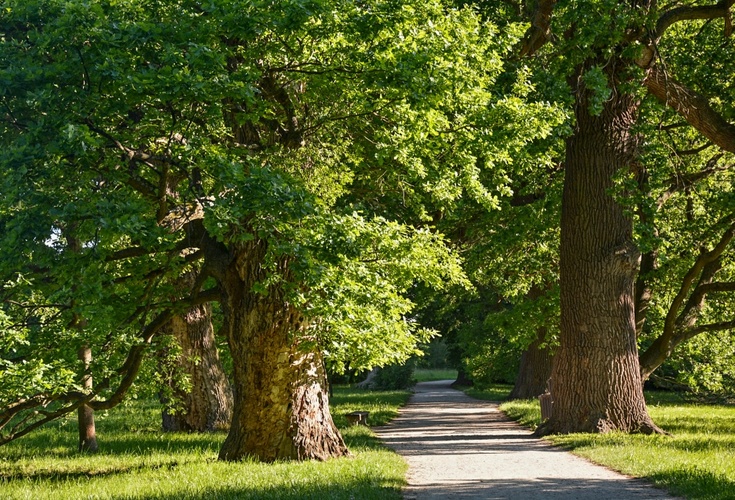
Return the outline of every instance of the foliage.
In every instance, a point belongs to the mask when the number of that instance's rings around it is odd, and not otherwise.
[[[454,365],[463,368],[468,375],[481,384],[514,379],[518,361],[523,350],[536,337],[539,326],[550,327],[549,341],[553,342],[558,323],[558,261],[559,219],[563,173],[560,165],[569,119],[558,83],[547,79],[543,72],[535,72],[532,65],[518,64],[510,57],[500,81],[507,91],[520,93],[533,102],[555,102],[557,115],[547,117],[544,124],[549,132],[514,151],[512,168],[504,169],[508,189],[507,195],[499,200],[499,210],[489,211],[468,199],[442,218],[439,225],[463,255],[468,277],[474,286],[472,290],[451,289],[448,293],[427,293],[421,296],[423,304],[419,314],[422,322],[435,328],[447,339]],[[518,29],[517,25],[510,25],[508,29]]]
[[[732,330],[698,336],[680,347],[666,362],[660,369],[660,375],[685,385],[697,393],[713,396],[730,396],[735,393],[735,341]]]
[[[727,391],[732,365],[728,334],[695,333],[698,327],[732,330],[732,249],[723,253],[715,282],[731,285],[729,290],[707,295],[702,311],[676,309],[674,300],[687,274],[701,253],[712,250],[732,222],[732,155],[722,151],[685,123],[681,115],[682,106],[672,110],[644,93],[642,70],[634,64],[647,41],[629,43],[643,25],[650,29],[670,5],[631,8],[628,2],[585,0],[571,3],[545,2],[519,4],[517,9],[480,1],[483,12],[500,26],[510,26],[513,22],[530,21],[543,5],[553,10],[550,34],[544,34],[545,44],[535,49],[534,57],[509,61],[505,69],[514,70],[514,65],[523,63],[534,95],[571,108],[569,82],[577,82],[590,93],[583,104],[595,116],[614,93],[629,93],[640,98],[643,104],[636,131],[642,139],[640,163],[621,174],[614,194],[635,221],[635,241],[644,254],[656,253],[656,270],[645,269],[639,287],[649,284],[654,298],[640,309],[647,316],[645,327],[638,337],[642,353],[663,333],[667,314],[686,320],[695,317],[692,335],[717,335],[709,340],[699,339],[675,352],[673,360],[662,368],[668,376],[702,389]],[[503,210],[480,218],[471,212],[462,218],[478,222],[457,236],[464,241],[470,278],[484,293],[478,302],[504,304],[493,312],[451,315],[450,309],[469,311],[466,305],[440,303],[439,331],[465,331],[459,343],[467,370],[479,379],[508,378],[520,353],[534,338],[538,325],[549,325],[550,342],[554,344],[559,318],[558,287],[558,220],[560,212],[561,175],[555,175],[553,164],[560,164],[565,153],[560,139],[574,131],[570,112],[568,122],[557,127],[555,135],[539,144],[546,147],[539,166],[509,184],[521,188]],[[677,21],[654,43],[657,61],[666,66],[667,77],[678,80],[707,97],[714,110],[732,122],[733,83],[718,76],[733,73],[732,43],[722,41],[723,25],[720,12],[714,19]],[[526,295],[534,285],[551,292],[540,302]],[[526,34],[526,42],[538,27],[536,18]],[[464,296],[467,303],[476,303],[477,297]],[[686,298],[697,296],[694,290]]]
[[[693,389],[721,392],[732,390],[731,330],[727,325],[732,322],[732,290],[726,286],[733,281],[733,244],[722,245],[733,217],[733,155],[710,147],[692,130],[677,126],[678,118],[670,111],[661,112],[649,106],[644,109],[649,119],[638,127],[645,134],[656,139],[648,145],[642,159],[647,167],[645,182],[620,180],[621,187],[627,184],[627,195],[620,198],[636,221],[636,242],[652,264],[642,269],[639,281],[651,290],[652,299],[645,309],[645,322],[639,336],[639,344],[643,353],[663,335],[673,335],[672,356],[660,369],[661,375],[688,385]],[[708,253],[713,252],[722,247],[715,259],[696,274],[692,274]],[[722,286],[726,288],[709,293],[705,291],[708,286]],[[688,275],[693,275],[693,282],[687,286]]]
[[[416,365],[418,369],[438,369],[447,368],[448,364],[449,349],[445,338],[438,337],[433,339],[427,344],[421,346],[422,356],[417,359]]]
[[[343,428],[342,432],[354,457],[325,462],[285,463],[266,465],[247,461],[236,463],[218,463],[215,459],[224,434],[218,433],[196,434],[160,432],[160,406],[146,401],[138,401],[96,416],[98,432],[105,443],[105,450],[95,455],[75,453],[75,430],[72,419],[63,419],[0,449],[0,485],[5,499],[28,498],[93,497],[102,498],[137,497],[205,498],[214,495],[221,498],[399,498],[406,468],[402,459],[382,446],[372,432],[366,427]],[[398,407],[406,401],[409,393],[369,392],[337,388],[333,400],[333,411],[340,426],[346,426],[345,414],[356,409],[366,409],[371,412],[370,421],[372,425],[384,424],[397,413]]]
[[[259,241],[268,249],[259,265],[270,272],[253,290],[266,295],[280,290],[312,316],[322,346],[335,370],[401,362],[432,335],[413,322],[408,294],[418,283],[437,288],[466,285],[457,256],[431,222],[435,212],[456,207],[464,197],[486,210],[495,209],[509,192],[510,172],[535,164],[527,149],[538,139],[549,137],[561,119],[557,107],[534,96],[521,71],[511,84],[497,82],[504,70],[502,59],[520,36],[517,25],[501,31],[468,8],[459,9],[437,2],[351,2],[341,1],[273,2],[109,1],[12,0],[3,6],[0,42],[0,82],[4,112],[0,125],[0,235],[3,320],[11,326],[2,332],[3,407],[11,418],[20,411],[16,401],[32,396],[32,407],[44,406],[50,419],[74,408],[71,402],[87,396],[99,410],[117,404],[129,390],[144,352],[168,317],[194,303],[217,299],[227,264],[248,242]],[[92,347],[95,394],[85,396],[77,391],[82,368],[74,353],[84,344]],[[194,267],[202,270],[201,278],[188,294],[174,288],[175,278]]]
[[[380,368],[371,386],[379,390],[392,390],[407,389],[413,386],[415,382],[413,375],[415,366],[415,361],[411,360],[401,365],[391,365]]]
[[[629,475],[646,479],[676,495],[691,498],[725,499],[730,497],[735,480],[733,449],[735,442],[735,409],[731,405],[725,406],[687,403],[668,394],[647,393],[650,414],[660,426],[672,434],[671,436],[611,434],[572,434],[547,438],[552,442],[588,459]],[[514,418],[526,424],[540,422],[540,411],[536,400],[505,402],[500,408]]]

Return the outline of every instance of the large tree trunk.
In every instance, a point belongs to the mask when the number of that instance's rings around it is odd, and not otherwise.
[[[632,221],[611,195],[613,177],[620,171],[628,171],[633,167],[637,154],[637,139],[631,131],[636,119],[638,103],[635,97],[615,89],[598,117],[589,112],[588,91],[580,83],[576,89],[576,131],[567,143],[561,225],[560,270],[561,294],[561,321],[560,346],[555,356],[552,374],[553,416],[536,431],[541,435],[551,433],[626,431],[631,432],[661,432],[648,415],[643,393],[637,353],[634,302],[634,287],[640,256],[632,241]],[[622,60],[608,62],[607,68],[624,69]],[[615,86],[615,69],[611,69],[611,80]]]
[[[94,452],[98,451],[98,446],[96,438],[96,432],[93,409],[84,403],[77,409],[78,415],[79,451],[86,452]],[[80,348],[78,352],[78,359],[83,362],[85,374],[82,379],[82,385],[85,391],[91,391],[93,387],[93,380],[89,370],[92,359],[91,347],[85,345]]]
[[[509,399],[527,399],[534,398],[545,392],[547,386],[547,382],[551,376],[552,369],[553,351],[547,346],[541,347],[545,340],[547,330],[544,326],[538,329],[538,335],[523,353],[522,355],[518,374],[515,381],[513,389],[510,394]]]
[[[471,387],[474,385],[474,381],[468,375],[463,366],[460,366],[457,370],[457,376],[456,380],[452,383],[452,387]]]
[[[264,293],[254,292],[253,285],[266,279],[266,271],[263,266],[267,243],[257,239],[241,246],[221,281],[225,299],[225,313],[230,347],[234,363],[234,388],[235,402],[232,426],[219,454],[220,460],[236,460],[246,457],[251,457],[267,462],[283,459],[325,459],[347,455],[347,448],[329,413],[327,381],[323,360],[316,340],[309,332],[308,324],[296,308],[289,303],[281,287],[272,286]],[[282,260],[280,272],[287,274],[287,262]]]
[[[173,318],[166,329],[174,337],[181,348],[179,362],[181,370],[188,375],[191,385],[191,391],[185,391],[176,383],[175,378],[168,382],[175,396],[182,402],[182,409],[176,412],[163,411],[163,428],[167,431],[177,431],[200,432],[224,429],[229,426],[232,414],[232,392],[219,357],[211,316],[211,306],[206,304],[193,307],[184,314]]]

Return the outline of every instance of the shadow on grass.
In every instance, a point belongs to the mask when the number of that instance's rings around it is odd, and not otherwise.
[[[669,489],[673,494],[692,499],[703,498],[718,500],[731,500],[735,491],[735,481],[729,479],[723,474],[718,474],[693,466],[686,468],[679,467],[650,475],[646,477],[657,485]]]
[[[80,479],[88,479],[153,470],[172,470],[181,464],[188,462],[186,454],[195,453],[211,454],[214,461],[225,434],[218,434],[152,433],[148,435],[142,433],[137,433],[124,436],[117,436],[104,443],[104,451],[93,455],[82,454],[72,449],[60,450],[52,454],[47,449],[43,449],[43,442],[35,443],[44,456],[65,459],[65,463],[33,471],[3,471],[0,467],[0,486],[3,482],[24,481],[38,481],[61,482]],[[354,452],[385,449],[384,446],[366,426],[357,426],[341,429],[347,446]],[[68,462],[85,456],[92,458],[98,457],[103,461],[98,464],[79,464],[75,470],[68,470],[75,467]],[[37,446],[27,446],[16,453],[7,454],[1,458],[12,461],[28,457],[30,449]],[[107,458],[124,457],[127,462],[114,464],[102,462]],[[157,463],[152,463],[151,454],[160,453],[153,459]]]
[[[408,391],[375,391],[351,389],[336,387],[330,401],[331,410],[335,423],[338,427],[343,428],[347,426],[346,414],[355,411],[369,411],[368,424],[372,426],[385,425],[397,415],[397,408],[404,405],[412,394]]]
[[[271,499],[304,500],[308,499],[321,500],[326,499],[343,500],[385,500],[401,498],[401,486],[387,482],[383,482],[373,478],[357,478],[351,480],[343,481],[339,484],[301,485],[274,485],[266,487],[260,486],[228,486],[213,488],[203,492],[180,491],[168,494],[156,494],[135,496],[136,499],[146,499],[150,498],[170,500],[188,499],[192,500],[227,499]],[[118,499],[130,499],[129,494],[110,497]]]
[[[107,435],[103,434],[97,434],[101,452],[95,456],[129,455],[148,455],[159,452],[167,453],[216,452],[225,438],[225,433],[181,433],[141,432],[124,434],[112,433]],[[0,459],[11,460],[18,460],[32,456],[42,456],[46,458],[52,458],[71,459],[87,455],[77,451],[77,441],[70,437],[51,439],[51,436],[37,435],[30,438],[26,438],[20,447],[5,449],[0,455]]]
[[[410,396],[410,391],[381,391],[359,390],[337,387],[330,399],[330,406],[335,407],[344,404],[383,405],[381,404],[398,405],[404,404]]]
[[[109,454],[149,454],[159,452],[176,454],[181,453],[202,452],[206,453],[218,451],[226,435],[225,433],[159,433],[141,433],[112,436],[104,442],[104,453]]]
[[[680,433],[686,433],[697,434],[702,432],[703,427],[703,423],[695,418],[689,417],[663,417],[655,420],[661,427],[675,436]],[[731,417],[720,417],[710,416],[706,418],[706,428],[707,432],[718,434],[732,434],[735,430],[735,416]]]
[[[123,465],[111,466],[81,470],[67,471],[48,469],[31,472],[18,472],[6,474],[0,473],[0,485],[17,481],[23,482],[34,481],[46,481],[52,483],[62,483],[82,479],[90,479],[131,473],[143,471],[162,470],[172,470],[179,466],[179,461],[174,459],[163,463],[153,464],[146,462],[142,456],[139,464]]]
[[[346,444],[351,451],[364,450],[381,450],[385,449],[385,445],[375,436],[369,428],[361,426],[348,427],[350,428],[341,429],[342,434]]]

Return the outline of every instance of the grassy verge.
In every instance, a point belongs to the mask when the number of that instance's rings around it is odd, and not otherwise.
[[[464,392],[468,395],[477,399],[480,399],[492,401],[503,401],[507,399],[511,391],[513,386],[508,384],[503,384],[497,383],[482,389],[478,389],[474,387],[467,387]]]
[[[208,499],[212,498],[345,499],[353,498],[378,499],[400,498],[400,489],[405,481],[406,464],[400,457],[382,446],[370,429],[363,427],[346,427],[345,413],[356,410],[370,411],[369,424],[380,425],[391,419],[410,394],[404,391],[369,392],[337,387],[331,404],[334,417],[354,457],[324,462],[260,464],[253,462],[223,463],[217,461],[217,453],[225,433],[192,434],[160,432],[160,409],[152,402],[138,402],[97,416],[97,429],[101,452],[92,455],[76,453],[76,425],[73,419],[63,420],[0,448],[0,496],[4,499],[81,499],[85,498],[130,499]]]
[[[733,499],[735,494],[735,406],[688,403],[668,393],[647,393],[649,412],[656,423],[673,435],[669,436],[649,436],[612,433],[603,435],[581,434],[550,436],[548,440],[586,458],[632,476],[644,478],[674,494],[693,499]],[[537,400],[505,402],[501,407],[508,415],[526,425],[534,427],[540,423],[540,410]]]
[[[414,371],[413,378],[418,382],[432,381],[439,380],[456,380],[457,376],[457,370],[449,369],[417,369]]]

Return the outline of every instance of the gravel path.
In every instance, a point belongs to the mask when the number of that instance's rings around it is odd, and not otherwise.
[[[584,500],[673,498],[639,480],[633,479],[584,460],[532,436],[530,431],[511,421],[500,412],[496,403],[473,399],[450,387],[451,381],[418,383],[410,401],[390,425],[374,429],[384,442],[404,457],[409,464],[408,487],[403,491],[406,499],[577,499]]]

